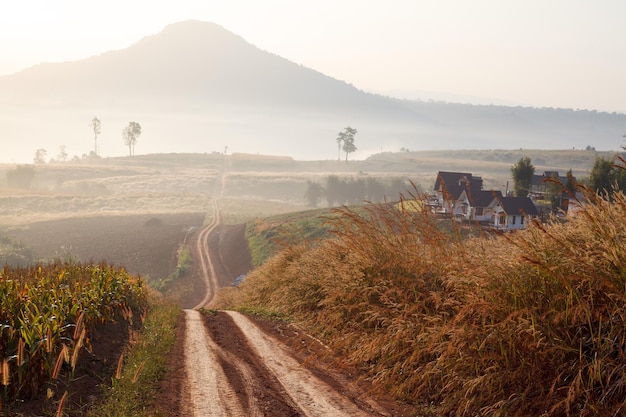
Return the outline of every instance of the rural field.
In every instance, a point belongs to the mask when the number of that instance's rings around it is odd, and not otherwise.
[[[496,150],[490,151],[433,151],[378,154],[364,161],[297,161],[290,158],[242,154],[227,155],[209,154],[165,154],[34,165],[32,179],[27,188],[8,188],[7,173],[16,169],[14,165],[0,165],[0,233],[23,244],[32,249],[31,260],[47,260],[57,258],[70,258],[82,261],[108,261],[153,280],[164,279],[176,265],[176,250],[187,234],[208,221],[211,198],[219,198],[223,224],[242,224],[251,219],[310,209],[304,196],[310,183],[316,183],[324,187],[330,175],[351,181],[372,178],[382,182],[400,180],[404,185],[404,189],[391,191],[384,197],[389,201],[398,200],[398,191],[414,192],[412,183],[422,192],[431,192],[437,171],[461,171],[483,176],[486,189],[505,190],[510,179],[510,167],[523,156],[530,156],[537,171],[556,170],[564,173],[570,168],[578,178],[587,176],[597,155],[609,155],[582,150],[542,151],[538,150]],[[323,197],[317,202],[321,208],[328,205]]]
[[[0,235],[4,238],[0,251],[0,260],[19,259],[25,263],[39,261],[106,262],[140,276],[169,295],[179,307],[188,309],[201,304],[206,289],[198,278],[202,273],[196,263],[181,269],[181,249],[200,238],[207,225],[217,225],[205,239],[214,262],[217,288],[230,286],[239,275],[249,272],[267,258],[251,252],[246,237],[246,223],[261,232],[280,219],[298,224],[314,214],[292,215],[312,209],[304,197],[311,182],[324,186],[330,175],[345,179],[374,178],[382,183],[391,183],[400,179],[408,192],[413,192],[413,183],[421,193],[430,191],[437,171],[464,171],[483,176],[486,188],[505,189],[511,167],[521,156],[530,156],[539,172],[546,170],[565,172],[570,169],[579,179],[587,176],[598,153],[587,151],[519,151],[411,152],[381,154],[364,161],[295,161],[289,158],[254,155],[183,154],[155,155],[65,163],[36,164],[29,188],[8,187],[8,173],[17,168],[12,165],[0,165]],[[373,367],[373,360],[346,355],[355,346],[343,345],[333,338],[333,332],[308,316],[308,274],[298,268],[310,265],[313,272],[320,262],[305,256],[311,249],[292,241],[291,256],[302,261],[300,266],[290,265],[286,259],[278,259],[259,272],[258,279],[237,296],[231,290],[219,295],[218,305],[230,308],[239,305],[257,312],[291,316],[334,344],[349,360],[336,362],[317,338],[305,337],[300,328],[257,317],[254,322],[288,349],[327,385],[340,392],[348,383],[352,402],[367,415],[413,415],[416,409],[409,399],[410,383],[386,370]],[[190,395],[174,364],[169,363],[169,373],[159,391],[165,400],[159,405],[162,415],[180,415]],[[289,286],[275,294],[266,287],[265,275],[281,269],[281,261],[284,269],[305,278],[300,289]],[[235,317],[208,315],[203,318],[213,339],[228,333]],[[359,229],[368,228],[348,211],[344,234],[364,244],[377,233],[358,236]],[[288,399],[276,398],[265,405],[272,410],[295,410],[305,405],[295,405]],[[354,310],[367,326],[386,321],[358,311],[362,306]],[[424,233],[382,217],[382,224],[389,221],[393,231],[404,226],[410,235]],[[241,343],[243,339],[217,340],[226,351]],[[398,381],[400,388],[379,394],[386,381]],[[258,290],[266,293],[271,301],[264,307],[253,293]],[[184,325],[180,316],[176,332],[181,340],[185,338]],[[333,311],[327,320],[339,329],[343,326]],[[174,343],[174,355],[184,355],[186,347],[180,343]],[[256,381],[245,389],[252,391],[271,382]],[[122,349],[116,345],[107,361],[114,362]],[[235,373],[226,378],[245,379],[247,374]],[[190,257],[197,261],[200,254],[191,247]],[[331,288],[342,284],[319,278]],[[337,273],[320,270],[322,274],[347,273],[341,265]],[[296,302],[288,297],[301,293],[304,298]],[[389,202],[399,199],[396,193],[385,197]],[[211,201],[219,201],[219,215],[214,209]],[[438,245],[436,249],[448,253],[452,249]],[[317,205],[325,208],[328,204],[322,197]],[[75,398],[77,408],[86,400]],[[424,268],[421,264],[398,268]],[[448,315],[458,307],[445,307]],[[41,397],[35,408],[47,403]],[[379,390],[374,397],[363,393]],[[281,303],[285,301],[292,300],[291,307]],[[276,273],[277,280],[288,279]],[[355,230],[346,225],[354,221]],[[389,236],[380,235],[380,243]],[[455,297],[445,293],[437,297]],[[433,239],[443,239],[435,232]],[[347,291],[345,301],[352,301]],[[404,347],[397,354],[407,353]]]

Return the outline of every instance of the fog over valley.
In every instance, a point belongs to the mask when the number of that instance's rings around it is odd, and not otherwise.
[[[510,416],[575,417],[624,415],[626,352],[626,190],[626,0],[591,1],[395,0],[391,1],[181,0],[36,1],[3,3],[0,13],[0,366],[1,416],[206,416]]]
[[[517,149],[522,148],[579,149],[591,146],[599,150],[618,150],[626,124],[626,115],[585,110],[523,107],[517,106],[457,104],[440,101],[410,101],[368,93],[354,86],[255,47],[239,36],[214,23],[195,21],[184,21],[167,26],[162,32],[142,38],[131,46],[77,61],[36,65],[14,74],[0,77],[0,142],[5,144],[1,162],[31,163],[37,149],[46,149],[48,159],[56,159],[63,145],[68,157],[88,155],[94,150],[94,135],[89,123],[95,115],[101,122],[97,153],[103,157],[128,155],[122,139],[122,130],[131,120],[140,123],[143,132],[135,147],[136,154],[201,152],[234,152],[290,156],[302,160],[333,159],[337,157],[336,136],[346,125],[358,129],[355,143],[358,149],[350,158],[361,159],[375,153],[435,149]]]

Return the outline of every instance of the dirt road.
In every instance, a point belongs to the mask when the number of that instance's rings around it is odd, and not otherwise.
[[[184,391],[189,401],[179,415],[206,416],[376,416],[389,415],[372,402],[364,400],[353,386],[347,387],[338,382],[328,383],[333,376],[321,376],[302,366],[289,352],[289,348],[261,329],[247,317],[237,312],[200,313],[197,309],[210,305],[220,281],[216,274],[215,263],[221,258],[215,248],[209,247],[210,236],[219,223],[219,208],[214,204],[213,222],[198,234],[196,262],[201,262],[202,278],[206,286],[206,295],[195,308],[185,310],[184,346],[186,385]]]
[[[193,309],[197,309],[208,306],[214,299],[216,290],[219,288],[218,280],[214,265],[210,255],[209,240],[210,235],[220,223],[220,216],[217,202],[213,198],[212,203],[212,215],[210,224],[201,230],[195,244],[196,248],[195,253],[198,259],[194,261],[199,265],[200,277],[204,283],[205,289],[205,296]]]

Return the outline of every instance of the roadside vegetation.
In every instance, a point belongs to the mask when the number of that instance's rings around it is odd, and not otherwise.
[[[418,415],[493,416],[571,416],[622,415],[626,409],[624,377],[626,373],[626,234],[626,196],[621,192],[613,193],[610,201],[587,190],[588,203],[566,222],[536,223],[523,232],[467,238],[443,229],[429,212],[388,205],[371,205],[357,211],[347,208],[337,209],[327,220],[330,238],[319,241],[300,240],[286,246],[249,275],[237,291],[229,291],[228,306],[286,317],[307,327],[350,365],[359,366],[376,385],[415,405]]]
[[[132,340],[124,354],[119,360],[115,376],[111,379],[112,383],[104,387],[103,400],[99,402],[86,415],[90,417],[121,417],[132,416],[136,417],[161,415],[154,408],[159,402],[158,394],[159,384],[167,371],[170,358],[170,353],[175,341],[177,317],[180,313],[180,306],[165,299],[155,299],[144,323],[141,331],[137,333],[136,339]]]
[[[165,278],[151,283],[152,287],[153,287],[161,292],[164,292],[176,284],[177,281],[182,277],[191,269],[193,262],[189,245],[185,243],[181,243],[176,251],[177,263],[176,268]]]
[[[126,378],[123,369],[130,368],[135,380],[142,378],[153,379],[154,357],[145,357],[139,366],[137,359],[126,367],[126,351],[119,358],[98,358],[94,353],[95,343],[101,330],[111,326],[117,329],[115,339],[127,340],[129,345],[137,345],[147,336],[140,336],[143,322],[149,317],[148,324],[154,321],[148,288],[142,280],[129,274],[124,270],[105,264],[85,264],[58,261],[22,268],[5,266],[0,272],[0,322],[1,326],[0,351],[1,415],[21,415],[21,406],[37,399],[38,412],[61,415],[75,415],[85,405],[78,394],[84,382],[84,371],[93,360],[104,361],[99,379],[113,378],[114,388]],[[161,345],[149,340],[143,344]],[[153,330],[150,337],[160,333]],[[106,340],[105,344],[111,344],[114,340]],[[114,375],[116,361],[118,374]],[[90,396],[98,394],[91,391]]]
[[[258,218],[246,224],[246,237],[254,266],[260,266],[270,257],[281,249],[297,242],[305,241],[309,242],[325,238],[329,228],[325,221],[332,214],[330,209],[317,209],[273,216],[265,218]]]

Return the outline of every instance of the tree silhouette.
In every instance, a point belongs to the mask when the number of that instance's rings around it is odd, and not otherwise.
[[[141,127],[139,123],[132,121],[123,129],[122,134],[124,144],[129,147],[129,156],[134,156],[134,148],[138,138],[141,134]]]
[[[340,204],[343,202],[340,201],[342,192],[341,185],[341,180],[336,175],[332,175],[327,178],[326,189],[326,198],[329,207],[333,207],[336,202]]]
[[[57,159],[60,161],[64,162],[67,160],[68,156],[67,152],[66,151],[66,147],[65,145],[61,145],[60,147],[59,145],[59,152],[57,156]]]
[[[313,207],[317,207],[317,205],[324,193],[324,188],[319,184],[308,181],[308,186],[306,191],[304,197],[307,201],[309,206]]]
[[[533,166],[529,157],[522,157],[511,169],[514,185],[515,195],[519,197],[527,197],[531,188],[533,176],[536,168]]]
[[[47,150],[42,148],[38,148],[40,149],[37,149],[35,154],[34,161],[35,164],[41,164],[45,163],[45,159],[47,155]]]
[[[98,119],[95,115],[90,123],[91,128],[92,127],[94,134],[94,154],[97,158],[98,154],[98,147],[97,143],[98,135],[100,134],[101,130],[101,123],[99,119]]]
[[[354,143],[354,138],[357,132],[357,130],[348,126],[343,131],[339,133],[337,139],[336,139],[338,147],[338,161],[340,158],[340,149],[346,153],[346,161],[347,163],[349,153],[354,153],[357,149]]]
[[[340,161],[340,156],[342,145],[345,139],[345,132],[340,132],[338,135],[338,137],[336,139],[338,150],[338,161]]]
[[[594,165],[590,173],[589,182],[592,189],[597,193],[608,196],[612,200],[614,191],[619,190],[623,191],[626,190],[626,171],[623,166],[618,165],[611,160],[606,158],[596,157]]]

